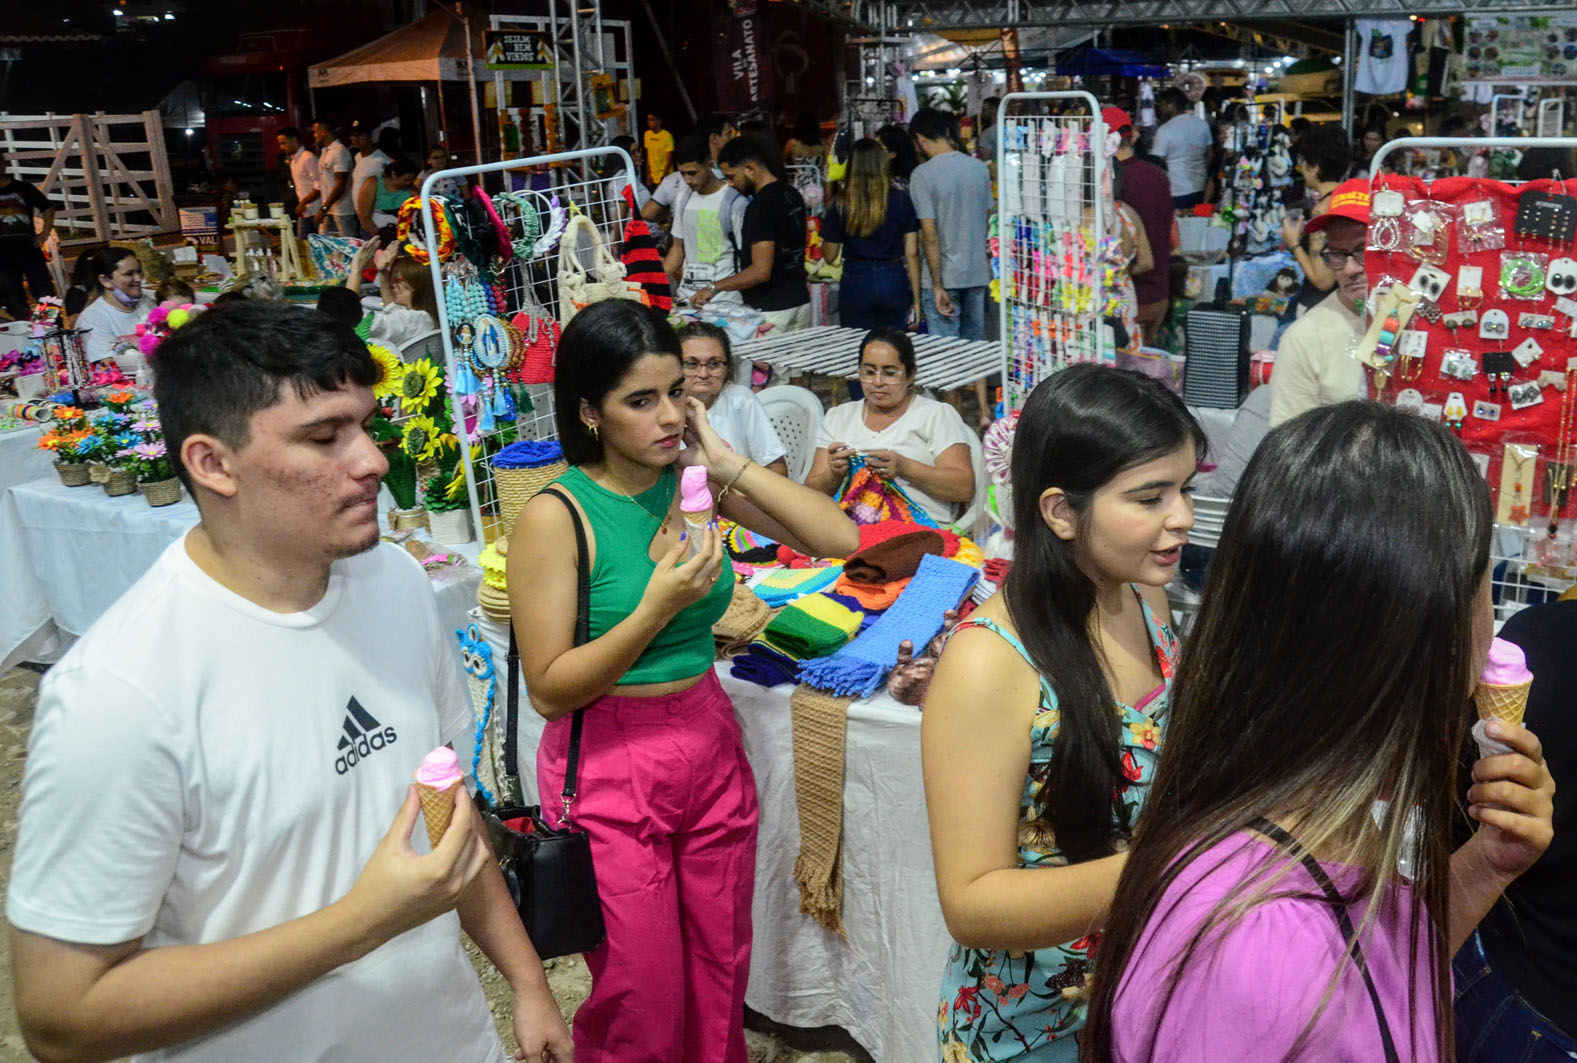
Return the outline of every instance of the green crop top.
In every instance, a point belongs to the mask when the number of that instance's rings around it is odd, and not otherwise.
[[[595,640],[627,617],[637,608],[656,565],[649,556],[648,548],[662,521],[660,515],[668,512],[678,485],[673,468],[665,469],[654,487],[632,499],[601,487],[576,466],[555,480],[579,502],[595,537],[596,557],[589,579],[589,637]],[[726,555],[717,583],[707,595],[675,615],[654,638],[617,685],[669,682],[702,674],[712,666],[716,655],[711,629],[730,605],[735,580],[731,562]]]

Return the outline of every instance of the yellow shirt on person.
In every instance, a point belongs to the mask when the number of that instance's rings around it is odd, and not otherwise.
[[[665,129],[656,131],[647,130],[642,137],[647,163],[649,180],[654,185],[661,181],[672,169],[671,160],[675,145],[671,132]]]

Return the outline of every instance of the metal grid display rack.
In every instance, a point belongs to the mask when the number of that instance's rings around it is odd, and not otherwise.
[[[503,374],[475,373],[479,362],[469,354],[469,344],[477,342],[477,322],[450,304],[481,306],[486,317],[510,320],[521,314],[538,321],[558,321],[560,307],[558,285],[559,245],[555,235],[575,212],[589,217],[605,247],[616,255],[629,213],[621,193],[627,184],[638,180],[632,158],[622,149],[609,146],[443,170],[428,176],[421,189],[420,212],[425,232],[434,233],[435,184],[442,180],[500,175],[507,183],[530,182],[534,171],[549,173],[552,187],[501,194],[492,200],[501,221],[510,232],[515,252],[506,266],[479,269],[458,250],[445,261],[432,254],[429,263],[437,301],[451,411],[467,457],[462,461],[473,520],[483,542],[498,536],[499,493],[489,458],[504,446],[519,440],[544,440],[557,438],[552,384],[516,384]],[[469,395],[454,384],[470,372],[479,377],[479,392]],[[580,244],[578,260],[590,272],[596,267],[589,249]],[[456,300],[453,293],[471,288],[483,290]]]
[[[1101,191],[1107,178],[1104,145],[1106,134],[1097,99],[1086,91],[1008,94],[1003,98],[998,120],[996,260],[999,280],[1004,398],[1008,411],[1019,410],[1038,381],[1070,364],[1107,358],[1102,336],[1103,297],[1100,254],[1104,225]]]

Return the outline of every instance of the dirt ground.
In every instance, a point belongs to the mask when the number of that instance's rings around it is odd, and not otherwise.
[[[11,858],[17,830],[20,788],[39,675],[33,670],[19,668],[0,678],[0,894],[8,887]],[[840,1029],[800,1030],[779,1026],[752,1014],[746,1020],[751,1063],[869,1063],[870,1057]],[[0,933],[0,1063],[20,1063],[32,1059],[20,1035],[14,1010],[7,937]],[[548,977],[554,996],[566,1016],[571,1017],[590,991],[590,976],[580,957],[569,957],[549,962]],[[468,941],[467,945],[507,1047],[513,1050],[509,1011],[510,995],[506,984],[491,964]]]

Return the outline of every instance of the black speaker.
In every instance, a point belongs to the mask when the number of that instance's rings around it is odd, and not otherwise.
[[[1182,395],[1188,404],[1204,407],[1237,409],[1249,392],[1250,342],[1251,316],[1243,309],[1195,308],[1186,314],[1184,387]]]

